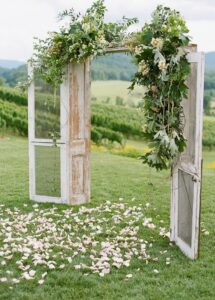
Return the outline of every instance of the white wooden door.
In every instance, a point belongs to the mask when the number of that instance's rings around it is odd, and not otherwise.
[[[58,89],[53,91],[51,86],[46,84],[34,75],[34,79],[29,87],[28,96],[28,113],[29,135],[29,159],[30,199],[42,202],[68,203],[69,186],[68,165],[69,137],[69,127],[68,123],[69,117],[69,93],[68,76],[65,76],[66,78],[63,83]],[[31,66],[29,66],[29,74],[32,78],[33,72]]]
[[[188,81],[189,92],[188,99],[183,101],[184,119],[184,134],[187,140],[187,146],[184,152],[181,154],[172,170],[172,181],[171,204],[171,226],[170,239],[176,243],[179,247],[189,258],[194,259],[198,257],[199,241],[200,219],[201,184],[202,152],[202,133],[203,111],[204,70],[204,54],[197,52],[191,52],[187,55],[191,64],[191,72]]]

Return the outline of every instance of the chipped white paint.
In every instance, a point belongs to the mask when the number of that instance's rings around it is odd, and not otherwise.
[[[90,60],[83,64],[71,64],[66,70],[63,82],[60,88],[60,112],[61,138],[57,141],[57,145],[60,149],[60,174],[61,197],[52,197],[45,195],[36,195],[35,152],[35,146],[39,146],[50,147],[54,145],[52,139],[39,139],[35,137],[35,91],[34,82],[31,83],[28,94],[29,108],[29,159],[30,197],[34,201],[74,204],[79,204],[88,202],[90,198],[90,118]],[[29,75],[33,76],[33,70],[29,65]]]
[[[187,140],[187,146],[184,152],[180,156],[172,171],[171,211],[171,234],[170,239],[176,243],[180,248],[189,258],[194,259],[198,257],[200,221],[201,182],[202,142],[203,102],[204,78],[204,54],[197,52],[194,46],[193,46],[190,53],[188,54],[188,58],[191,64],[191,73],[188,82],[189,92],[188,99],[183,101],[183,106],[185,117],[185,122],[184,133]],[[192,192],[190,194],[192,206],[192,213],[190,222],[191,224],[191,244],[187,243],[179,234],[179,226],[183,226],[183,220],[179,218],[179,192],[188,187],[184,186],[187,185]],[[186,182],[183,187],[179,182],[179,174],[180,170],[192,178],[192,186]],[[184,194],[184,199],[187,197]]]

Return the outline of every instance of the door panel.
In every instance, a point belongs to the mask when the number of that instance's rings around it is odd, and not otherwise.
[[[69,111],[68,88],[68,83],[64,81],[60,87],[54,88],[42,80],[37,74],[33,74],[32,66],[29,66],[29,75],[35,77],[29,88],[28,104],[29,118],[29,162],[30,184],[30,199],[37,201],[64,203],[68,200],[68,165],[67,161],[68,145],[68,119]]]
[[[29,119],[29,162],[30,184],[30,198],[37,201],[44,201],[57,202],[71,204],[80,204],[90,201],[90,125],[91,121],[90,110],[90,59],[83,64],[70,64],[65,71],[65,75],[62,83],[59,89],[54,89],[35,76],[34,80],[29,87],[28,103]],[[29,65],[29,74],[32,78],[33,71]]]
[[[61,198],[61,184],[60,175],[61,171],[60,166],[60,147],[54,146],[50,146],[34,145],[35,153],[35,191],[36,195],[42,195],[52,197],[56,197]]]
[[[59,140],[60,136],[60,87],[55,88],[49,84],[48,84],[37,75],[35,73],[34,80],[34,86],[35,104],[34,102],[35,108],[35,139],[51,139],[54,134]]]
[[[201,173],[202,151],[202,130],[203,108],[203,97],[204,75],[204,53],[190,52],[188,58],[191,64],[191,72],[187,82],[189,90],[188,99],[183,100],[184,122],[184,134],[187,140],[187,146],[184,152],[179,157],[172,170],[172,181],[171,204],[171,232],[170,239],[176,243],[179,247],[189,258],[194,259],[198,256],[199,227],[200,211],[201,185]]]
[[[184,171],[179,169],[178,172],[178,188],[179,186],[178,193],[178,237],[190,246],[192,245],[192,232],[193,210],[193,203],[194,183],[192,179],[192,175]]]

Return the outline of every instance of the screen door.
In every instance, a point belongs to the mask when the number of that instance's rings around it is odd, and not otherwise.
[[[54,87],[46,83],[29,65],[29,75],[34,78],[29,88],[29,101],[28,106],[29,110],[29,161],[30,183],[30,199],[38,201],[51,202],[66,203],[68,198],[68,183],[66,182],[68,179],[67,161],[68,141],[68,113],[69,109],[68,98],[68,86],[65,82],[58,87]]]
[[[203,53],[191,52],[188,56],[191,66],[191,72],[187,83],[189,88],[188,99],[183,101],[184,121],[184,134],[187,140],[187,146],[184,152],[180,156],[172,171],[172,182],[171,205],[171,238],[189,258],[194,259],[198,256],[199,241],[200,219],[201,180],[202,150],[202,129],[203,107],[204,72],[204,57]]]

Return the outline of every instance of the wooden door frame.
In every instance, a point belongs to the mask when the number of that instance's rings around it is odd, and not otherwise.
[[[188,59],[190,63],[197,63],[197,79],[196,83],[191,81],[191,86],[188,88],[196,88],[196,95],[195,102],[196,100],[195,123],[195,148],[196,150],[194,163],[187,162],[183,162],[183,152],[179,157],[177,162],[174,166],[172,170],[171,200],[170,219],[170,240],[176,243],[179,247],[189,258],[193,259],[197,258],[199,253],[198,249],[199,245],[200,219],[201,196],[202,166],[202,136],[203,114],[203,104],[204,82],[204,53],[200,52],[190,52],[188,55]],[[179,201],[178,194],[180,188],[179,185],[178,176],[179,170],[191,175],[193,179],[193,191],[194,193],[193,198],[192,221],[192,241],[190,246],[178,236],[178,205]],[[183,101],[190,101],[188,99]],[[194,48],[193,51],[197,51]],[[186,124],[187,127],[190,124]]]

